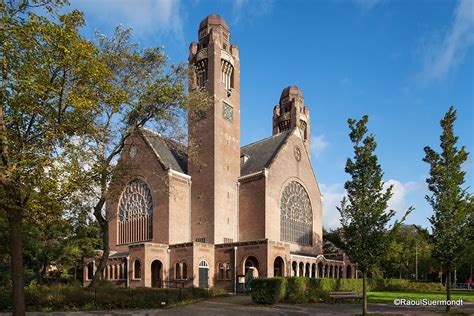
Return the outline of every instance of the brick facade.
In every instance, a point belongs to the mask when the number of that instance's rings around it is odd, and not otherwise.
[[[190,89],[205,88],[214,97],[212,106],[204,113],[189,112],[189,141],[197,147],[196,152],[188,158],[183,147],[148,129],[135,130],[127,140],[118,165],[120,171],[114,177],[106,202],[106,211],[109,224],[109,240],[111,253],[107,267],[102,273],[102,278],[115,282],[117,286],[140,287],[218,287],[233,292],[242,289],[251,277],[265,277],[303,275],[310,277],[355,277],[355,268],[345,256],[329,257],[322,255],[322,196],[310,161],[309,110],[305,105],[302,92],[295,86],[286,87],[281,94],[279,104],[273,109],[273,136],[240,148],[240,64],[237,46],[231,44],[228,24],[218,16],[210,15],[200,23],[198,35],[199,43],[191,43],[189,62],[196,67],[196,82],[190,82]],[[84,272],[84,284],[88,283],[95,270],[94,258],[88,258]]]

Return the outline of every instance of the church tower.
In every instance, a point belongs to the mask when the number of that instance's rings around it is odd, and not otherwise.
[[[188,125],[190,142],[195,149],[191,149],[188,172],[192,180],[191,200],[192,208],[192,237],[193,241],[218,244],[219,243],[238,241],[238,184],[237,179],[240,175],[240,67],[238,50],[237,46],[230,44],[230,34],[228,25],[219,15],[210,15],[200,22],[197,43],[193,42],[190,46],[189,62],[195,71],[195,78],[190,81],[190,90],[197,89],[206,89],[213,98],[213,103],[207,111],[199,112],[190,111],[188,118]]]
[[[273,114],[273,135],[275,135],[294,128],[298,127],[308,153],[310,153],[310,120],[309,109],[304,104],[304,98],[300,89],[296,86],[289,86],[282,91],[280,98],[279,104],[274,107]]]

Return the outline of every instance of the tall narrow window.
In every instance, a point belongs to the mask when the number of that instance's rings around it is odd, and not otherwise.
[[[141,264],[139,260],[137,258],[134,263],[134,278],[137,279],[141,279]]]
[[[218,268],[218,278],[219,280],[223,280],[225,276],[225,267],[224,263],[219,263]]]
[[[143,180],[135,179],[126,186],[120,199],[118,211],[119,215],[118,228],[118,238],[119,244],[124,244],[142,241],[151,240],[152,236],[153,208],[153,204],[151,192],[149,188]]]
[[[175,268],[176,272],[175,270],[175,278],[176,280],[180,280],[182,278],[181,269],[181,265],[180,263],[176,263]]]

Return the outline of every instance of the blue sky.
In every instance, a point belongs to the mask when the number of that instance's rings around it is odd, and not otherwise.
[[[187,60],[189,43],[196,40],[198,23],[209,14],[219,14],[230,24],[232,42],[239,46],[241,65],[241,141],[243,145],[271,135],[272,108],[278,101],[282,89],[289,85],[297,85],[302,89],[306,104],[311,110],[312,158],[313,166],[324,196],[324,226],[332,228],[339,224],[336,207],[344,194],[343,184],[348,178],[344,171],[345,160],[353,154],[348,135],[347,119],[369,114],[369,130],[376,135],[378,143],[377,153],[388,183],[394,184],[394,195],[389,205],[401,213],[411,204],[416,208],[406,223],[427,226],[431,211],[424,198],[427,192],[425,181],[428,174],[428,166],[422,162],[423,147],[427,145],[438,148],[440,130],[439,121],[450,105],[454,105],[459,112],[454,131],[468,150],[474,151],[474,48],[474,1],[406,0],[274,1],[242,0],[230,1],[128,0],[72,0],[72,6],[85,12],[87,24],[82,33],[91,38],[95,30],[105,34],[111,34],[115,25],[120,24],[134,28],[135,39],[142,47],[163,46],[173,62],[181,62]],[[472,187],[474,180],[473,159],[472,155],[464,167],[467,173],[466,184]]]

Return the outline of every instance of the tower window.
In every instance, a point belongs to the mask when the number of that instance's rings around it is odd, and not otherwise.
[[[224,43],[223,45],[223,49],[226,51],[228,51],[228,47],[227,44]]]
[[[224,119],[228,120],[230,122],[234,121],[233,120],[233,107],[225,102],[223,102],[223,115]]]

